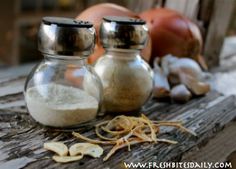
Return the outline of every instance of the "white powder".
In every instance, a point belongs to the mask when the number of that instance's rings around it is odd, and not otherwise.
[[[84,91],[80,89],[52,83],[45,85],[41,85],[34,87],[28,89],[25,95],[27,106],[30,113],[35,120],[45,125],[50,126],[59,127],[70,126],[94,119],[96,116],[99,104],[95,97],[91,96]]]

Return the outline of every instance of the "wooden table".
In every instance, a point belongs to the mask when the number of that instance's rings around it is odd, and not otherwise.
[[[58,130],[44,127],[36,123],[29,115],[25,107],[24,98],[22,93],[25,78],[33,65],[31,64],[23,66],[0,70],[0,169],[12,169],[25,168],[29,169],[42,168],[59,168],[63,169],[67,168],[71,169],[78,168],[102,169],[107,168],[124,168],[123,162],[148,162],[153,161],[157,162],[164,161],[225,161],[229,154],[236,150],[236,125],[234,120],[236,116],[235,96],[229,95],[224,95],[214,90],[204,97],[197,98],[192,100],[188,103],[183,105],[162,103],[158,103],[153,100],[147,103],[144,107],[143,111],[150,119],[157,120],[179,120],[183,121],[185,126],[197,133],[197,137],[169,128],[165,131],[167,132],[160,137],[177,140],[179,143],[175,145],[171,145],[160,143],[154,145],[146,143],[132,146],[132,151],[128,152],[126,148],[120,150],[106,162],[102,162],[102,158],[96,159],[86,157],[80,161],[67,164],[62,164],[56,163],[51,159],[52,153],[43,149],[43,143],[49,141],[55,140],[63,141],[68,145],[79,141],[71,135],[71,130],[76,130],[85,135],[92,137],[93,133],[91,132],[96,122],[92,121],[85,126],[83,125],[76,129]],[[107,153],[110,146],[105,147],[105,153]],[[108,115],[103,118],[110,118]],[[101,121],[100,117],[97,121]]]

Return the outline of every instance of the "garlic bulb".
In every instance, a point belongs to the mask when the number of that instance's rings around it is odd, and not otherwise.
[[[204,76],[204,74],[197,62],[192,59],[188,58],[178,58],[174,56],[170,55],[167,55],[162,59],[161,64],[163,70],[166,75],[168,75],[171,73],[181,73],[183,72],[188,74],[194,77],[199,80],[202,80]]]
[[[197,96],[204,95],[210,91],[210,85],[206,83],[202,82],[210,74],[204,73],[196,61],[189,58],[178,58],[171,55],[167,55],[160,59],[159,58],[154,60],[154,89],[153,93],[155,98],[161,98],[170,97],[173,101],[181,103],[185,103],[191,99],[192,95]],[[170,91],[170,86],[173,87]]]

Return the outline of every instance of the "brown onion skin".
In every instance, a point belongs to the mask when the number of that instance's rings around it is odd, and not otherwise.
[[[96,30],[96,35],[97,38],[95,47],[94,52],[91,56],[90,55],[88,61],[91,65],[92,64],[104,53],[104,50],[101,44],[100,45],[99,35],[99,31],[100,25],[104,16],[124,16],[136,18],[139,18],[139,16],[135,13],[124,7],[111,3],[101,3],[96,5],[95,5],[88,8],[81,13],[75,18],[78,20],[84,20],[92,22]],[[142,55],[146,57],[143,58],[148,62],[151,55],[151,46],[149,42],[147,46],[143,51],[142,49]]]
[[[192,58],[196,60],[201,51],[202,47],[202,39],[200,31],[196,25],[187,18],[182,15],[176,11],[164,8],[155,8],[143,12],[139,15],[142,19],[146,21],[149,29],[150,34],[152,41],[152,55],[149,63],[152,64],[155,57],[161,57],[165,55],[170,54],[180,57],[188,57]]]

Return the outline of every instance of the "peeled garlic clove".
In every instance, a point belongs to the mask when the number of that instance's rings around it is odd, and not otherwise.
[[[188,102],[191,99],[192,95],[191,93],[184,84],[179,84],[181,85],[178,85],[172,88],[171,93],[171,97],[175,102],[184,103]]]
[[[77,156],[53,156],[52,159],[57,162],[61,163],[65,163],[81,160],[83,157],[83,155],[79,155]]]
[[[71,156],[74,156],[79,154],[88,155],[93,157],[96,158],[100,157],[103,153],[103,149],[98,145],[89,143],[77,143],[73,145],[69,148],[69,152]]]
[[[66,156],[68,154],[68,150],[67,146],[63,143],[59,142],[47,142],[49,143],[44,143],[44,148],[48,150],[52,151],[56,153],[60,156]]]
[[[197,79],[191,76],[186,75],[182,74],[181,77],[181,82],[186,85],[189,90],[195,95],[200,96],[200,95],[204,95],[210,91],[210,85],[206,83],[198,81]]]

